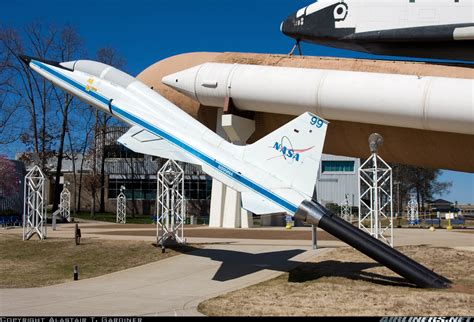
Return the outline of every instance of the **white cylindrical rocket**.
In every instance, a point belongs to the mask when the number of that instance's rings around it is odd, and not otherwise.
[[[231,97],[237,109],[263,112],[296,115],[309,111],[326,119],[365,123],[474,135],[474,79],[468,79],[437,77],[424,77],[405,75],[298,68],[212,63],[207,63],[164,77],[162,82],[207,106],[224,107],[225,97]]]

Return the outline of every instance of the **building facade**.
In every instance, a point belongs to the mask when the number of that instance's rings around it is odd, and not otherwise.
[[[331,204],[335,204],[340,205],[344,203],[347,195],[349,203],[352,207],[356,207],[358,204],[359,193],[358,188],[358,169],[360,165],[360,161],[358,158],[354,158],[323,154],[321,160],[316,185],[316,191],[318,202],[324,205]]]
[[[346,194],[351,207],[357,207],[359,195],[358,184],[358,169],[360,165],[360,159],[354,158],[324,154],[321,158],[315,189],[317,200],[323,205],[327,206],[334,211],[336,207],[331,207],[331,203],[334,206],[340,206],[345,203]],[[261,222],[263,226],[282,226],[286,225],[284,213],[280,215],[262,215]],[[297,220],[294,226],[302,226],[305,224]]]
[[[117,139],[128,131],[128,127],[109,127],[104,138],[97,134],[96,146],[104,149],[96,149],[96,155],[92,152],[87,155],[85,159],[80,158],[73,160],[70,156],[63,159],[62,170],[61,190],[67,182],[71,195],[71,210],[79,207],[81,211],[90,211],[94,204],[97,212],[100,208],[100,197],[102,185],[100,173],[102,172],[102,160],[104,160],[103,168],[104,176],[103,188],[104,194],[104,212],[116,212],[117,198],[120,192],[121,187],[125,188],[124,193],[127,198],[127,213],[132,213],[152,216],[156,215],[157,179],[157,172],[166,161],[160,158],[136,153],[117,143]],[[212,180],[193,165],[180,163],[184,171],[184,186],[186,201],[186,210],[189,215],[206,216],[209,212]],[[53,180],[49,180],[47,186],[48,196],[48,202],[52,203]],[[48,163],[52,165],[56,165],[56,159],[51,159]]]

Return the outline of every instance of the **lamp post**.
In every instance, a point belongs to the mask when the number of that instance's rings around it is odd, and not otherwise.
[[[374,133],[369,136],[369,144],[371,155],[358,169],[359,177],[359,228],[370,234],[375,238],[382,240],[393,247],[393,184],[392,169],[378,154],[378,148],[382,146],[383,142],[382,136],[378,133]],[[384,233],[390,234],[386,237]]]

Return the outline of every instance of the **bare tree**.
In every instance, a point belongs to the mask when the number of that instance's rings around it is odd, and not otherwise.
[[[97,123],[100,130],[100,145],[99,149],[100,163],[100,173],[99,171],[100,179],[99,183],[100,191],[100,199],[99,206],[100,204],[99,212],[105,212],[105,167],[106,155],[105,150],[107,142],[108,131],[107,129],[110,124],[112,117],[104,112],[98,112]],[[108,65],[110,65],[120,69],[122,69],[125,64],[124,58],[119,55],[114,48],[110,47],[104,47],[97,50],[97,60]]]
[[[91,195],[91,218],[94,218],[96,210],[97,189],[100,187],[99,182],[100,184],[100,179],[98,175],[97,168],[98,143],[99,123],[99,110],[95,110],[95,122],[93,127],[93,131],[94,135],[91,153],[88,154],[91,159],[92,171],[92,175],[87,177],[85,182],[86,188],[90,191]]]
[[[51,165],[47,163],[53,156],[57,156],[55,171],[55,188],[53,209],[58,207],[60,192],[60,180],[63,160],[70,155],[74,161],[77,155],[82,154],[80,177],[76,177],[76,163],[73,162],[74,182],[79,184],[79,194],[76,208],[80,210],[81,191],[83,182],[82,170],[89,157],[92,161],[93,174],[86,184],[92,191],[92,213],[94,213],[96,197],[99,187],[101,196],[100,211],[104,211],[105,161],[104,149],[107,137],[107,129],[112,119],[104,113],[95,111],[95,124],[88,123],[76,136],[77,129],[71,129],[71,124],[75,123],[81,113],[91,115],[90,109],[82,109],[83,104],[65,92],[57,89],[48,81],[32,72],[17,55],[22,53],[32,56],[52,60],[64,61],[71,60],[82,54],[82,41],[73,27],[67,26],[59,28],[35,21],[19,31],[0,26],[0,144],[7,144],[19,139],[27,147],[22,159],[26,161],[39,160],[38,164],[44,172],[48,173]],[[97,60],[121,68],[124,64],[124,60],[112,47],[104,47],[97,51]],[[76,144],[79,148],[75,149]]]
[[[12,85],[14,82],[15,75],[11,67],[15,60],[15,56],[6,48],[3,40],[7,38],[8,32],[0,24],[0,144],[8,144],[17,140],[19,136],[17,132],[13,130],[13,126],[9,125],[15,124],[18,107],[18,98],[11,94]]]
[[[47,122],[48,116],[51,112],[51,102],[53,91],[53,87],[44,78],[35,76],[17,55],[26,51],[37,57],[44,58],[50,55],[53,50],[53,45],[56,35],[56,29],[51,26],[46,26],[38,22],[28,25],[24,31],[26,41],[13,29],[3,29],[0,40],[3,48],[10,56],[15,58],[8,67],[16,76],[15,80],[11,80],[9,87],[9,93],[15,96],[18,100],[18,107],[24,110],[29,117],[30,126],[26,126],[20,137],[21,141],[29,147],[31,152],[25,155],[26,161],[31,161],[35,154],[39,159],[39,164],[43,171],[47,171],[47,160],[54,154],[51,149],[53,138],[51,129]]]
[[[136,182],[137,176],[137,172],[144,173],[144,167],[145,169],[144,163],[143,156],[132,151],[130,151],[129,159],[125,156],[123,160],[128,167],[130,171],[130,178],[132,182]],[[136,190],[134,186],[128,188],[131,189],[131,198],[132,206],[131,208],[132,212],[131,213],[133,219],[135,216],[138,212],[138,209],[136,199],[135,190]],[[136,159],[138,155],[139,160]],[[140,169],[143,171],[138,171]]]
[[[38,22],[26,26],[22,37],[15,31],[11,29],[3,29],[1,35],[1,45],[5,50],[8,63],[8,69],[17,75],[15,81],[10,80],[8,84],[9,93],[17,97],[18,102],[15,106],[9,102],[10,110],[15,110],[19,107],[27,111],[31,126],[25,126],[20,138],[25,145],[30,148],[30,152],[24,154],[23,159],[30,162],[37,157],[40,161],[40,166],[46,173],[49,169],[48,159],[56,155],[56,163],[54,192],[53,211],[58,208],[60,196],[60,181],[64,151],[64,143],[66,135],[70,107],[74,101],[72,96],[56,88],[44,78],[32,73],[30,69],[21,62],[18,54],[25,52],[36,57],[62,61],[70,60],[81,51],[82,42],[74,29],[70,26],[59,28]],[[8,114],[3,113],[2,118],[3,122],[8,122],[14,127],[14,123],[10,121],[12,113]],[[60,123],[61,127],[56,126]]]
[[[62,119],[62,124],[60,130],[58,146],[56,155],[57,159],[54,190],[53,212],[58,209],[61,191],[60,186],[60,180],[64,155],[64,146],[68,125],[69,110],[74,101],[73,96],[62,90],[54,89],[54,96],[59,108],[60,116]],[[67,26],[61,29],[59,37],[55,44],[60,62],[72,60],[74,56],[81,52],[82,41],[73,27]]]
[[[18,183],[19,179],[17,176],[14,164],[10,161],[4,156],[0,154],[0,177],[2,178],[0,181],[0,196],[10,196],[17,192],[18,188]]]
[[[83,179],[84,169],[86,158],[86,154],[90,146],[92,140],[94,127],[91,125],[93,124],[92,120],[95,115],[91,108],[86,108],[82,114],[85,116],[76,121],[77,129],[73,129],[74,125],[68,125],[67,132],[69,147],[69,152],[71,156],[73,167],[74,195],[73,204],[75,205],[74,212],[81,212],[82,189],[84,181]],[[79,172],[77,171],[76,162],[80,158]],[[76,130],[81,128],[82,130]]]

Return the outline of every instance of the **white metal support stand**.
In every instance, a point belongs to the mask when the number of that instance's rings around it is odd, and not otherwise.
[[[413,197],[408,203],[407,216],[408,224],[411,226],[419,225],[419,215],[418,202]]]
[[[343,203],[341,206],[341,218],[346,221],[349,222],[351,222],[352,218],[352,208],[349,203],[349,194],[345,194],[345,198]]]
[[[64,187],[60,195],[60,202],[58,210],[55,211],[52,215],[52,226],[53,230],[56,230],[56,226],[57,216],[59,215],[63,218],[70,222],[70,194],[69,190],[65,187]]]
[[[24,199],[25,201],[23,217],[23,240],[29,240],[36,232],[41,241],[47,237],[46,216],[46,198],[44,186],[45,182],[45,176],[39,167],[36,166],[29,171],[25,177],[24,190]]]
[[[69,222],[70,222],[70,192],[65,186],[64,188],[60,195],[60,211],[61,217],[65,219]]]
[[[378,134],[372,134],[369,138],[369,143],[372,154],[359,168],[359,191],[360,195],[359,202],[359,228],[368,233],[375,238],[383,241],[393,247],[393,215],[392,192],[392,169],[381,157],[377,155],[377,149],[383,142],[383,138]],[[388,232],[389,236],[385,236]]]
[[[173,160],[168,160],[158,172],[157,177],[158,181],[157,194],[157,244],[164,248],[166,243],[169,239],[180,244],[186,244],[186,240],[184,237],[185,211],[184,184],[184,170]]]
[[[117,205],[116,212],[117,210],[116,221],[117,223],[124,224],[126,223],[126,197],[124,193],[125,187],[121,186],[120,190],[120,194],[117,197]]]

